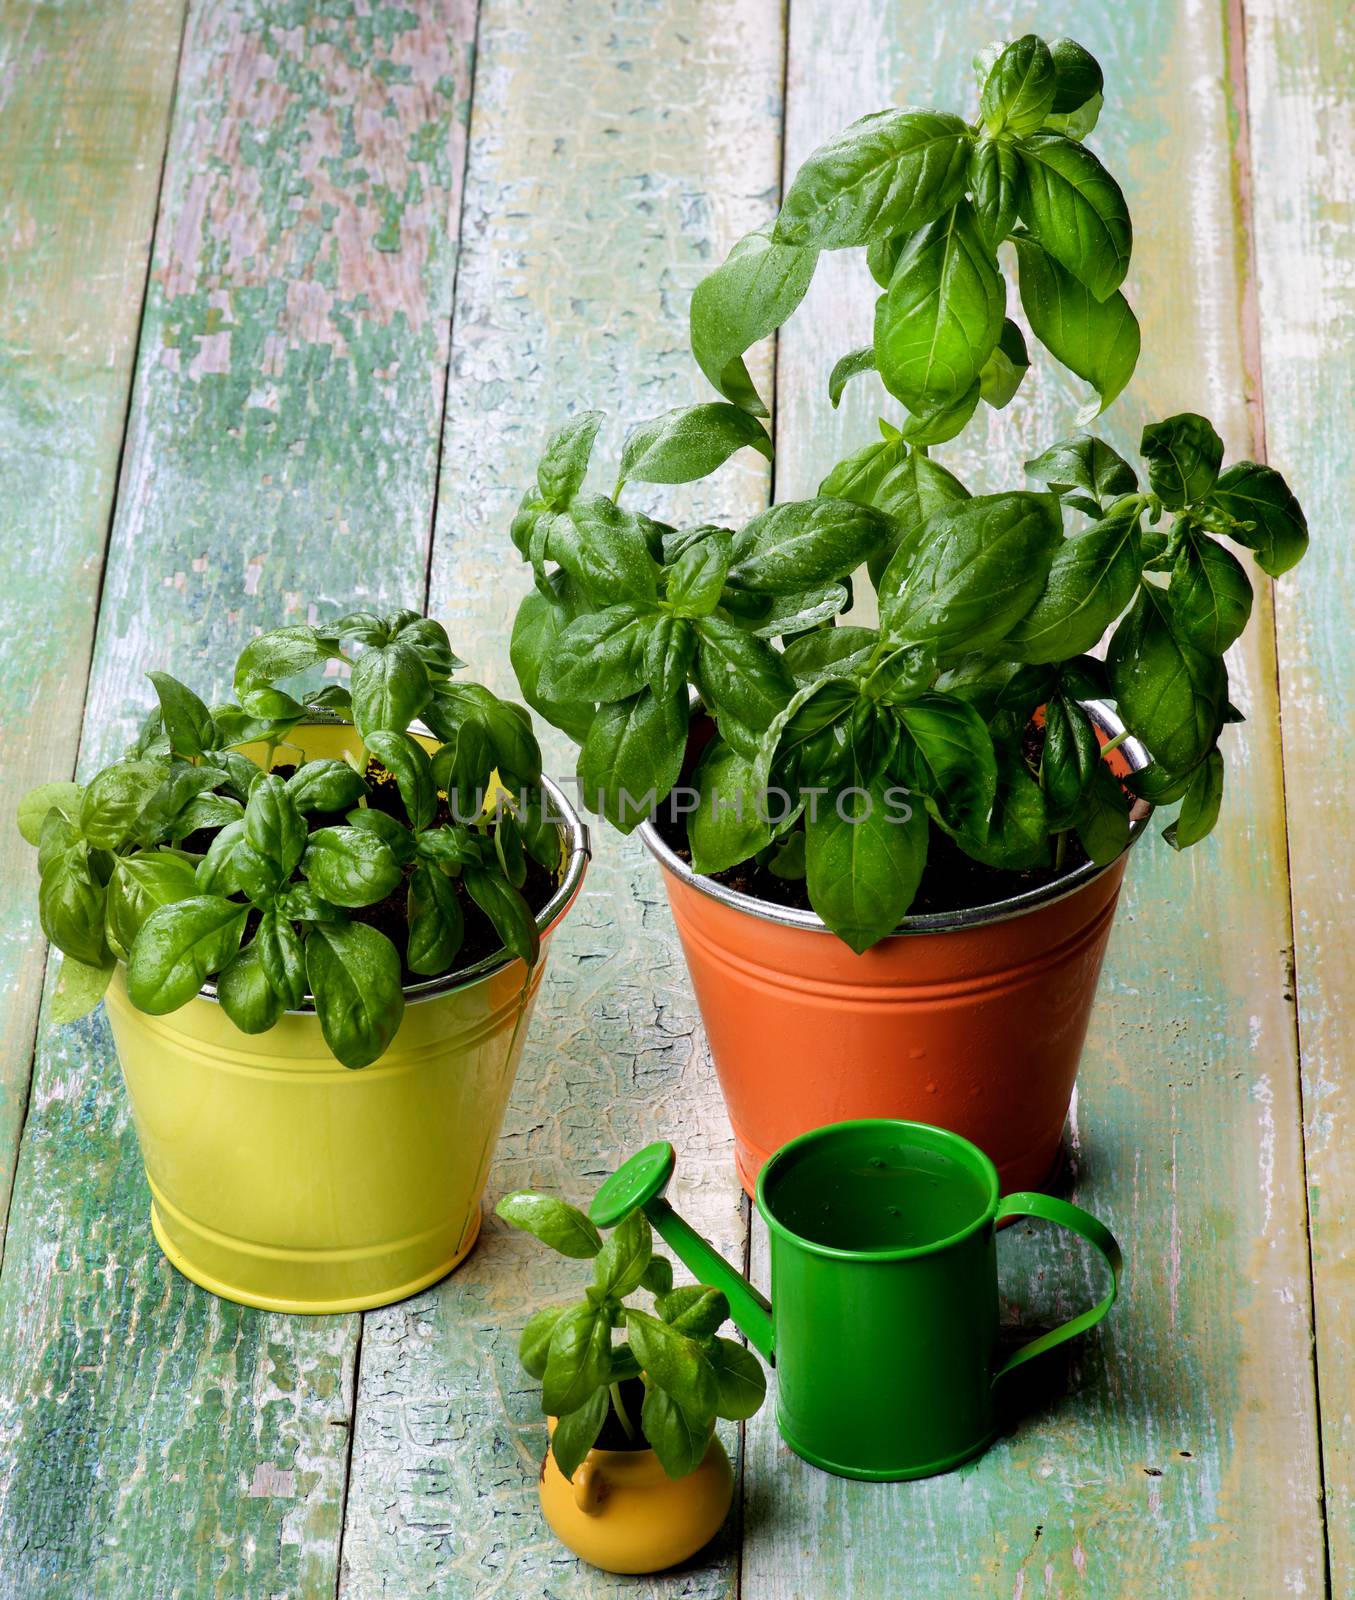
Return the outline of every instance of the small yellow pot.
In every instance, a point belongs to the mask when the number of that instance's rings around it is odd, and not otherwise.
[[[340,1313],[391,1303],[434,1283],[461,1262],[479,1234],[482,1193],[544,967],[548,936],[578,894],[588,859],[587,832],[557,787],[545,782],[557,815],[562,816],[562,867],[559,888],[538,917],[543,957],[529,973],[522,961],[505,956],[407,988],[403,1021],[387,1052],[366,1069],[348,1070],[329,1053],[313,1009],[285,1013],[273,1029],[251,1037],[234,1028],[208,987],[185,1006],[163,1018],[133,1008],[120,965],[105,997],[150,1188],[152,1228],[167,1257],[185,1276],[225,1299],[264,1309],[295,1313]],[[290,738],[311,758],[361,750],[354,732],[347,727],[298,728]]]
[[[545,1519],[562,1543],[589,1564],[619,1574],[655,1573],[686,1560],[708,1543],[721,1528],[733,1499],[733,1476],[728,1456],[719,1438],[713,1434],[703,1462],[689,1476],[669,1479],[653,1450],[591,1450],[570,1481],[564,1478],[549,1448],[542,1466],[539,1493]],[[550,1417],[547,1425],[553,1435],[557,1419]]]

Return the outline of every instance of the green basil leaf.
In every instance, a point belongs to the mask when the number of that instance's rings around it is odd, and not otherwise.
[[[1032,133],[1018,145],[1025,178],[1020,213],[1042,248],[1101,303],[1117,291],[1125,276],[1132,248],[1132,226],[1122,191],[1097,158],[1083,144],[1056,133]]]
[[[607,1387],[601,1385],[576,1409],[559,1417],[551,1439],[551,1450],[558,1470],[570,1481],[594,1445],[608,1414],[609,1394]]]
[[[608,1310],[586,1301],[565,1311],[553,1329],[547,1364],[543,1377],[542,1405],[547,1414],[562,1417],[586,1403],[594,1391],[604,1388],[610,1378],[611,1321]]]
[[[49,812],[55,809],[71,823],[76,825],[80,813],[83,787],[71,781],[55,781],[40,785],[28,791],[20,801],[17,813],[18,828],[25,841],[35,847],[40,843],[43,824]]]
[[[235,821],[243,821],[245,808],[231,796],[213,793],[200,793],[193,798],[174,819],[171,836],[177,842],[198,831],[220,829]]]
[[[1058,694],[1045,707],[1045,736],[1041,759],[1040,781],[1044,791],[1049,823],[1056,830],[1068,827],[1081,810],[1094,782],[1096,772],[1101,764],[1101,746],[1094,726],[1081,705]]]
[[[468,865],[463,868],[463,880],[472,898],[489,919],[507,949],[530,967],[538,960],[540,947],[540,936],[534,915],[519,891],[496,873],[479,866]]]
[[[465,864],[484,865],[487,859],[485,843],[480,835],[463,826],[455,825],[443,825],[419,835],[411,853],[440,866],[443,871],[453,873]]]
[[[844,788],[836,795],[829,793],[808,816],[806,827],[806,877],[810,903],[821,918],[858,955],[895,929],[915,896],[927,857],[928,821],[922,806],[908,806],[900,790],[890,789],[884,776],[866,780],[867,753],[852,744]]]
[[[712,1422],[707,1416],[694,1417],[662,1388],[650,1384],[646,1391],[641,1414],[641,1428],[669,1478],[676,1479],[690,1474],[700,1466],[710,1445]]]
[[[668,1293],[673,1288],[673,1277],[672,1264],[667,1258],[660,1256],[652,1256],[642,1277],[642,1286],[657,1297]]]
[[[1043,793],[1027,767],[1018,744],[1001,741],[995,744],[998,768],[997,792],[983,837],[967,832],[955,835],[965,852],[983,864],[1006,870],[1025,870],[1049,862],[1048,817]]]
[[[760,1409],[766,1394],[766,1377],[761,1364],[753,1352],[735,1341],[721,1337],[714,1340],[714,1347],[707,1352],[717,1378],[717,1415],[728,1420],[741,1421],[751,1417]]]
[[[435,866],[417,865],[409,879],[407,915],[409,933],[406,963],[412,972],[427,976],[435,976],[450,970],[463,943],[464,923],[459,899],[453,884],[441,870]]]
[[[318,894],[331,904],[346,907],[360,907],[373,904],[385,898],[401,882],[401,867],[389,847],[372,832],[351,827],[321,828],[310,834],[301,863],[301,870]]]
[[[261,857],[277,866],[281,882],[289,878],[307,847],[307,831],[305,822],[289,794],[285,779],[269,773],[253,788],[244,817],[244,837],[247,844]]]
[[[939,690],[974,705],[986,722],[991,722],[1002,712],[1018,712],[1022,728],[1037,706],[1046,701],[1055,690],[1057,679],[1054,669],[1046,666],[1033,666],[1008,660],[993,660],[981,653],[963,658],[955,667],[940,674],[935,685]]]
[[[1216,824],[1221,806],[1224,784],[1224,765],[1221,753],[1216,746],[1191,774],[1177,819],[1163,831],[1163,836],[1173,848],[1179,850],[1197,843],[1209,834]]]
[[[181,1007],[196,995],[209,975],[221,972],[238,950],[245,925],[247,907],[216,895],[197,895],[157,909],[145,919],[130,950],[127,966],[128,991],[135,1007],[152,1015],[164,1015]]]
[[[942,655],[979,649],[999,642],[1031,608],[1043,590],[1052,561],[1062,541],[1057,503],[1051,496],[1017,492],[972,498],[934,513],[928,521],[925,541],[915,551],[903,546],[882,577],[878,594],[882,629],[903,643],[931,642]]]
[[[299,674],[329,659],[341,659],[341,653],[332,639],[311,626],[298,624],[264,633],[250,641],[238,658],[234,675],[234,686],[237,696],[242,698],[251,691]],[[335,633],[344,631],[341,625],[336,625]]]
[[[102,967],[107,958],[104,932],[106,889],[94,869],[88,844],[78,839],[66,847],[51,854],[42,867],[39,892],[39,914],[41,926],[49,941],[66,955],[89,966]]]
[[[904,248],[885,293],[877,299],[874,329],[876,359],[884,386],[911,411],[929,416],[965,401],[997,344],[1004,318],[1005,286],[992,249],[980,230],[972,207],[963,201],[917,233]]]
[[[1145,426],[1139,449],[1146,462],[1150,487],[1166,508],[1177,509],[1203,499],[1214,486],[1219,474],[1223,453],[1223,442],[1207,419],[1192,413],[1182,413]]]
[[[103,997],[116,965],[110,957],[101,965],[90,965],[63,953],[59,966],[48,1014],[51,1021],[59,1025],[73,1022],[93,1011]]]
[[[304,943],[308,986],[314,1000],[325,1042],[334,1056],[345,1066],[354,1069],[366,1066],[383,1054],[399,1030],[404,1010],[400,957],[391,941],[376,930],[361,923],[329,922],[312,925]]]
[[[363,738],[378,730],[402,732],[424,709],[432,695],[432,683],[420,653],[414,646],[397,640],[385,646],[369,646],[354,664],[351,681],[354,722]]]
[[[716,608],[732,562],[733,539],[728,533],[716,532],[710,536],[687,546],[666,570],[666,597],[670,606],[686,617],[704,617]]]
[[[336,813],[352,807],[367,794],[367,786],[361,775],[345,761],[334,759],[312,759],[304,762],[286,782],[287,792],[297,810],[303,813]]]
[[[793,692],[793,686],[779,654],[773,648],[718,613],[695,622],[698,642],[694,674],[697,687],[705,703],[713,710],[726,738],[750,756],[756,753],[760,735],[783,709]],[[750,739],[741,739],[745,729],[754,736]],[[727,725],[732,718],[735,728]]]
[[[690,305],[690,337],[693,357],[711,384],[727,399],[758,417],[769,414],[753,385],[742,355],[786,321],[803,299],[813,275],[819,252],[772,240],[770,227],[746,235],[735,244],[726,260],[697,284]]]
[[[684,483],[708,476],[742,447],[751,446],[771,460],[772,444],[763,426],[746,410],[727,402],[715,402],[667,411],[661,416],[636,424],[627,435],[622,451],[621,476],[624,480],[668,484]]]
[[[900,438],[869,445],[837,465],[819,487],[819,496],[842,498],[874,506],[894,518],[892,537],[867,559],[871,578],[876,584],[898,548],[921,538],[927,517],[944,505],[969,498],[969,491],[944,467]]]
[[[269,687],[248,690],[241,698],[242,708],[250,718],[260,720],[273,729],[294,725],[305,717],[306,708],[299,700],[281,690]],[[232,729],[233,736],[238,734],[238,730]]]
[[[109,945],[115,954],[126,959],[144,921],[156,909],[193,896],[197,888],[195,870],[191,863],[170,852],[156,850],[118,857],[107,886],[106,909],[106,932]]]
[[[796,594],[776,596],[765,619],[748,630],[755,638],[769,639],[804,633],[837,616],[851,604],[851,594],[845,583],[831,583]]]
[[[100,849],[116,849],[131,837],[140,816],[165,779],[167,768],[163,762],[153,761],[120,762],[101,771],[83,791],[78,822],[80,831],[91,846]]]
[[[1017,325],[1009,319],[1004,318],[999,340],[980,373],[980,398],[994,409],[1003,409],[1014,397],[1030,364],[1024,337]]]
[[[844,578],[894,537],[896,530],[888,514],[847,499],[821,498],[777,504],[752,519],[737,537],[730,580],[746,589],[774,595],[798,594],[814,586]]]
[[[320,897],[309,883],[296,882],[288,885],[277,894],[272,906],[285,918],[306,923],[344,920],[344,912]]]
[[[851,677],[865,664],[878,642],[876,630],[842,624],[793,641],[785,649],[782,659],[798,690],[815,685],[822,677]]]
[[[1100,301],[1035,241],[1016,235],[1021,301],[1034,334],[1064,366],[1093,386],[1097,396],[1082,407],[1076,419],[1080,425],[1105,410],[1120,393],[1135,369],[1140,349],[1139,324],[1123,295],[1117,292]]]
[[[196,868],[195,885],[200,894],[228,896],[239,892],[242,886],[235,862],[236,852],[245,844],[243,816],[238,822],[229,823],[222,828],[210,844],[206,854]]]
[[[658,567],[650,551],[645,530],[639,519],[602,495],[576,497],[567,513],[561,513],[552,521],[547,553],[568,571],[595,605],[604,606],[624,601],[642,603],[656,600]]]
[[[646,647],[659,617],[653,613],[642,615],[626,602],[578,617],[558,638],[552,658],[543,664],[538,681],[547,698],[556,702],[615,702],[637,693],[646,684]]]
[[[851,351],[837,361],[830,374],[828,388],[830,401],[834,409],[838,408],[845,385],[852,377],[876,370],[876,361],[873,346],[868,346]]]
[[[871,239],[922,227],[956,203],[964,193],[971,134],[960,118],[940,111],[890,109],[865,115],[816,150],[803,162],[785,195],[774,233],[778,243],[829,249],[866,245]]]
[[[211,771],[217,778],[209,787],[220,787],[242,803],[246,802],[254,784],[262,774],[258,765],[237,751],[227,750],[218,750],[205,754],[198,768],[185,770]],[[180,769],[172,767],[171,776]]]
[[[503,1197],[496,1206],[496,1214],[511,1225],[530,1234],[558,1253],[574,1259],[590,1259],[596,1257],[603,1247],[602,1236],[596,1227],[582,1211],[553,1197],[529,1191],[517,1191]]]
[[[595,1261],[595,1285],[603,1293],[616,1300],[622,1300],[640,1286],[652,1255],[653,1244],[651,1227],[642,1210],[637,1208],[626,1216],[609,1234]]]
[[[1250,616],[1254,591],[1242,565],[1221,543],[1191,531],[1182,540],[1173,563],[1166,597],[1172,628],[1177,636],[1207,653],[1222,655],[1242,634]]]
[[[49,809],[43,820],[38,849],[38,869],[40,875],[46,871],[49,864],[57,857],[83,841],[78,826],[67,818],[59,809],[54,807]]]
[[[1027,34],[1006,46],[995,62],[982,89],[980,111],[987,130],[992,134],[1004,132],[1020,135],[1036,131],[1054,108],[1058,87],[1055,65],[1048,45],[1036,35]]]
[[[996,797],[997,761],[989,729],[974,707],[946,694],[927,692],[899,707],[897,715],[910,736],[910,758],[907,769],[907,785],[931,801],[947,827],[982,837]]]
[[[341,616],[330,625],[330,630],[335,637],[353,638],[364,644],[379,647],[389,642],[390,630],[387,620],[369,610],[355,610]],[[280,630],[284,633],[294,631],[301,633],[309,630],[299,628],[295,630]]]
[[[1151,585],[1142,585],[1134,604],[1112,637],[1107,657],[1110,683],[1121,717],[1157,761],[1175,772],[1193,768],[1213,746],[1221,727],[1227,692],[1227,672],[1221,659],[1184,641],[1173,632],[1166,595]]]
[[[526,882],[526,857],[521,829],[514,813],[505,804],[497,807],[493,838],[494,851],[500,870],[510,886],[520,891]]]
[[[564,510],[581,488],[586,476],[593,446],[605,413],[598,411],[587,411],[570,418],[551,438],[537,467],[537,481],[541,496],[546,506],[553,510]]]
[[[970,388],[957,399],[943,398],[934,403],[921,402],[914,408],[900,431],[900,436],[914,446],[930,446],[946,442],[961,433],[973,416],[981,397],[981,379],[976,377]]]
[[[768,729],[762,742],[758,766],[759,773],[768,772],[779,777],[794,775],[795,764],[806,748],[814,745],[825,732],[842,727],[860,699],[857,686],[843,677],[830,673],[805,683],[794,695]]]
[[[722,1291],[703,1284],[694,1284],[676,1287],[660,1299],[657,1306],[660,1319],[682,1333],[695,1339],[713,1335],[729,1319],[730,1311],[728,1300]]]
[[[302,702],[308,712],[314,710],[330,712],[340,721],[351,722],[352,701],[350,690],[344,685],[332,683],[315,690],[304,692]]]
[[[286,906],[276,902],[263,911],[254,939],[249,948],[256,951],[268,983],[279,1002],[280,1009],[295,1010],[301,1006],[307,991],[307,983],[304,946],[290,919],[302,909],[295,906]]]
[[[1239,462],[1222,473],[1208,495],[1206,506],[1218,509],[1237,524],[1249,523],[1250,527],[1235,526],[1228,529],[1228,537],[1252,550],[1259,566],[1271,577],[1280,577],[1300,560],[1307,548],[1309,538],[1304,513],[1279,471],[1251,462]]]
[[[217,981],[217,997],[227,1016],[240,1031],[247,1034],[258,1034],[272,1028],[282,1014],[284,1006],[268,979],[256,940],[239,950],[223,970]]]
[[[1025,463],[1026,472],[1062,496],[1075,489],[1086,489],[1098,504],[1136,493],[1138,486],[1136,475],[1128,462],[1100,439],[1087,433],[1080,433],[1049,448],[1039,456]]]
[[[986,243],[994,250],[1009,236],[1017,221],[1023,178],[1021,164],[1015,148],[1010,143],[981,137],[974,147],[970,160],[969,182],[977,221]]]
[[[396,613],[391,622],[390,639],[411,648],[419,655],[431,679],[438,680],[446,679],[457,669],[465,665],[452,650],[446,629],[440,622],[416,612],[406,610]]]
[[[376,758],[395,779],[411,827],[418,832],[431,827],[437,811],[437,792],[430,758],[422,745],[405,733],[377,730],[366,737],[365,742],[368,753]]]
[[[547,580],[547,594],[535,588],[524,597],[516,614],[510,645],[511,664],[522,693],[531,707],[578,743],[585,737],[595,709],[593,702],[576,703],[555,700],[541,689],[541,677],[546,667],[555,659],[559,640],[570,624],[582,615],[585,602],[577,584],[564,570],[557,570]]]
[[[585,805],[606,817],[623,833],[630,833],[665,798],[680,774],[685,746],[685,724],[678,730],[684,709],[680,700],[666,706],[647,688],[625,700],[600,708],[580,752],[578,774]]]
[[[1103,96],[1098,92],[1076,110],[1065,114],[1055,113],[1046,118],[1044,131],[1060,134],[1070,139],[1082,140],[1096,127],[1103,105]]]
[[[697,805],[687,816],[687,834],[694,871],[710,875],[748,860],[772,841],[773,828],[759,813],[760,784],[757,759],[741,755],[719,736],[709,742],[692,776],[691,785],[699,797]],[[770,811],[770,801],[762,809]]]
[[[1078,836],[1089,858],[1098,865],[1109,865],[1123,852],[1129,841],[1129,801],[1121,784],[1106,765],[1098,760],[1090,785],[1075,821]]]
[[[544,1375],[549,1354],[550,1341],[557,1323],[567,1308],[562,1305],[544,1307],[532,1316],[524,1328],[519,1341],[518,1354],[522,1365],[529,1375],[539,1381]]]
[[[1056,77],[1056,91],[1052,109],[1055,114],[1064,115],[1074,112],[1101,94],[1104,84],[1102,70],[1091,53],[1071,38],[1063,37],[1052,42],[1050,49]]]
[[[697,1416],[713,1418],[718,1391],[713,1368],[696,1340],[643,1311],[628,1307],[625,1312],[628,1340],[637,1360],[651,1383],[666,1393],[688,1412]]]
[[[1044,590],[1032,608],[1008,634],[1004,649],[1018,659],[1035,663],[1056,662],[1091,649],[1134,597],[1141,567],[1138,538],[1143,501],[1133,494],[1116,503],[1103,519],[1062,542],[1054,556]]]
[[[208,707],[192,690],[168,674],[151,671],[148,676],[154,686],[160,703],[163,727],[170,740],[172,750],[179,755],[196,757],[217,746],[218,734]]]

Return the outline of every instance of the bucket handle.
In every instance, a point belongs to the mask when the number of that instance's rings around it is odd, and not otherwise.
[[[1060,1344],[1090,1329],[1102,1320],[1115,1302],[1118,1295],[1123,1269],[1122,1253],[1113,1235],[1099,1220],[1080,1208],[1051,1196],[1033,1192],[1017,1192],[1002,1198],[997,1210],[997,1219],[1033,1216],[1054,1222],[1086,1239],[1101,1253],[1110,1269],[1111,1283],[1108,1295],[1093,1307],[1021,1347],[994,1375],[994,1384],[1020,1366]]]

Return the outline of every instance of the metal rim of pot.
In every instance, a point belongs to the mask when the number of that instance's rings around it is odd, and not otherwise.
[[[948,912],[906,915],[887,939],[970,929],[1017,918],[1069,897],[1114,868],[1145,831],[1153,808],[1148,802],[1137,798],[1131,808],[1129,839],[1119,857],[1103,866],[1089,861],[1052,882],[997,901]],[[667,845],[651,822],[645,821],[635,830],[649,851],[664,868],[689,887],[736,910],[780,925],[831,935],[831,931],[816,913],[769,902],[727,887],[694,870]],[[1124,725],[1108,702],[1096,698],[1080,702],[1100,731],[1112,740],[1125,732]],[[1152,761],[1145,747],[1134,736],[1127,736],[1119,747],[1133,772],[1143,771]]]
[[[565,852],[562,875],[552,896],[534,917],[542,939],[559,923],[579,890],[592,852],[588,827],[578,815],[558,785],[543,773],[540,780],[548,798],[547,815],[556,825]],[[504,948],[470,966],[402,987],[406,1005],[434,999],[482,983],[519,959]],[[314,999],[307,993],[300,1006],[283,1013],[293,1015],[316,1015]],[[199,991],[199,998],[219,1004],[215,983],[209,980]],[[428,734],[421,724],[411,724],[411,732]]]

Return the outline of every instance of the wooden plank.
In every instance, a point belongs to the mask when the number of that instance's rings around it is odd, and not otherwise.
[[[182,0],[42,7],[10,0],[0,6],[0,119],[5,129],[0,225],[0,539],[0,765],[5,775],[4,825],[0,827],[0,874],[9,887],[0,928],[0,991],[8,997],[0,1027],[0,1219],[5,1215],[26,1103],[45,958],[36,916],[37,858],[10,825],[14,803],[32,785],[72,776],[105,549],[182,28]]]
[[[1350,1069],[1349,997],[1355,977],[1349,930],[1352,889],[1349,860],[1355,813],[1341,758],[1355,728],[1355,701],[1350,692],[1350,652],[1355,623],[1355,569],[1347,533],[1355,490],[1355,459],[1348,431],[1355,399],[1349,336],[1353,319],[1351,239],[1341,213],[1355,177],[1355,114],[1348,89],[1355,64],[1355,24],[1340,4],[1249,2],[1246,8],[1246,72],[1267,457],[1295,484],[1314,535],[1307,561],[1277,585],[1277,616],[1308,1180],[1331,1594],[1355,1593],[1355,1257],[1348,1234],[1355,1196],[1350,1154],[1355,1133],[1355,1082]]]
[[[774,208],[780,169],[781,8],[770,0],[650,4],[486,0],[482,13],[431,605],[490,680],[509,687],[506,630],[526,580],[507,539],[508,522],[546,434],[572,407],[605,407],[612,415],[598,449],[614,462],[624,423],[708,394],[686,351],[687,296],[706,267]],[[536,1305],[568,1294],[579,1273],[491,1220],[474,1255],[444,1286],[366,1320],[341,1585],[352,1600],[426,1592],[462,1596],[673,1594],[673,1580],[615,1581],[574,1563],[539,1518],[535,1483],[545,1441],[537,1393],[516,1365],[516,1333]],[[638,847],[598,824],[595,855],[581,900],[559,933],[489,1186],[490,1198],[527,1184],[583,1198],[624,1154],[660,1136],[680,1150],[676,1199],[734,1259],[742,1259],[745,1231],[728,1128],[656,868]],[[697,492],[654,499],[694,515],[747,515],[766,501],[766,471],[740,463]],[[737,1580],[730,1535],[683,1577],[677,1593],[729,1596]],[[560,740],[550,745],[554,770],[572,772],[572,759]]]
[[[1273,653],[1265,595],[1249,637],[1232,659],[1234,697],[1250,719],[1229,735],[1229,802],[1218,834],[1180,859],[1152,832],[1133,862],[1082,1072],[1073,1136],[1076,1199],[1111,1223],[1127,1247],[1128,1291],[1110,1321],[1073,1358],[1067,1394],[1049,1400],[979,1462],[948,1477],[888,1487],[837,1481],[798,1463],[763,1416],[748,1428],[743,1593],[750,1600],[807,1595],[1160,1596],[1321,1594],[1323,1581],[1296,1066],[1285,970],[1289,933]],[[1059,2],[1033,15],[1017,6],[849,8],[807,0],[793,6],[788,87],[788,167],[855,114],[892,102],[973,104],[969,57],[991,36],[1014,37],[1029,26],[1082,39],[1106,67],[1110,101],[1092,143],[1126,180],[1137,233],[1129,290],[1143,323],[1145,355],[1134,385],[1109,416],[1106,433],[1122,450],[1134,447],[1142,421],[1188,407],[1212,414],[1235,455],[1250,453],[1242,313],[1244,241],[1235,205],[1225,44],[1221,11],[1166,3],[1114,8]],[[780,345],[778,492],[806,492],[847,441],[867,438],[875,416],[862,392],[834,418],[823,395],[830,364],[868,332],[869,290],[847,301],[844,271],[824,278]],[[1020,461],[1072,428],[1073,390],[1042,363],[1020,411],[988,415],[974,442],[936,452],[977,488],[1021,483]],[[1090,1298],[1094,1280],[1083,1253],[1023,1226],[1000,1244],[1008,1312],[1054,1320]],[[762,1228],[754,1226],[754,1254],[765,1273]]]
[[[146,694],[141,672],[162,663],[207,693],[222,687],[240,642],[256,628],[373,601],[422,597],[446,359],[474,8],[467,0],[438,0],[414,9],[278,8],[250,2],[197,6],[188,29],[91,684],[84,770],[121,745]],[[33,1105],[22,1149],[0,1305],[0,1569],[6,1594],[78,1597],[321,1595],[334,1591],[358,1319],[287,1319],[224,1306],[177,1277],[158,1254],[148,1227],[147,1198],[109,1036],[101,1018],[42,1036]]]

